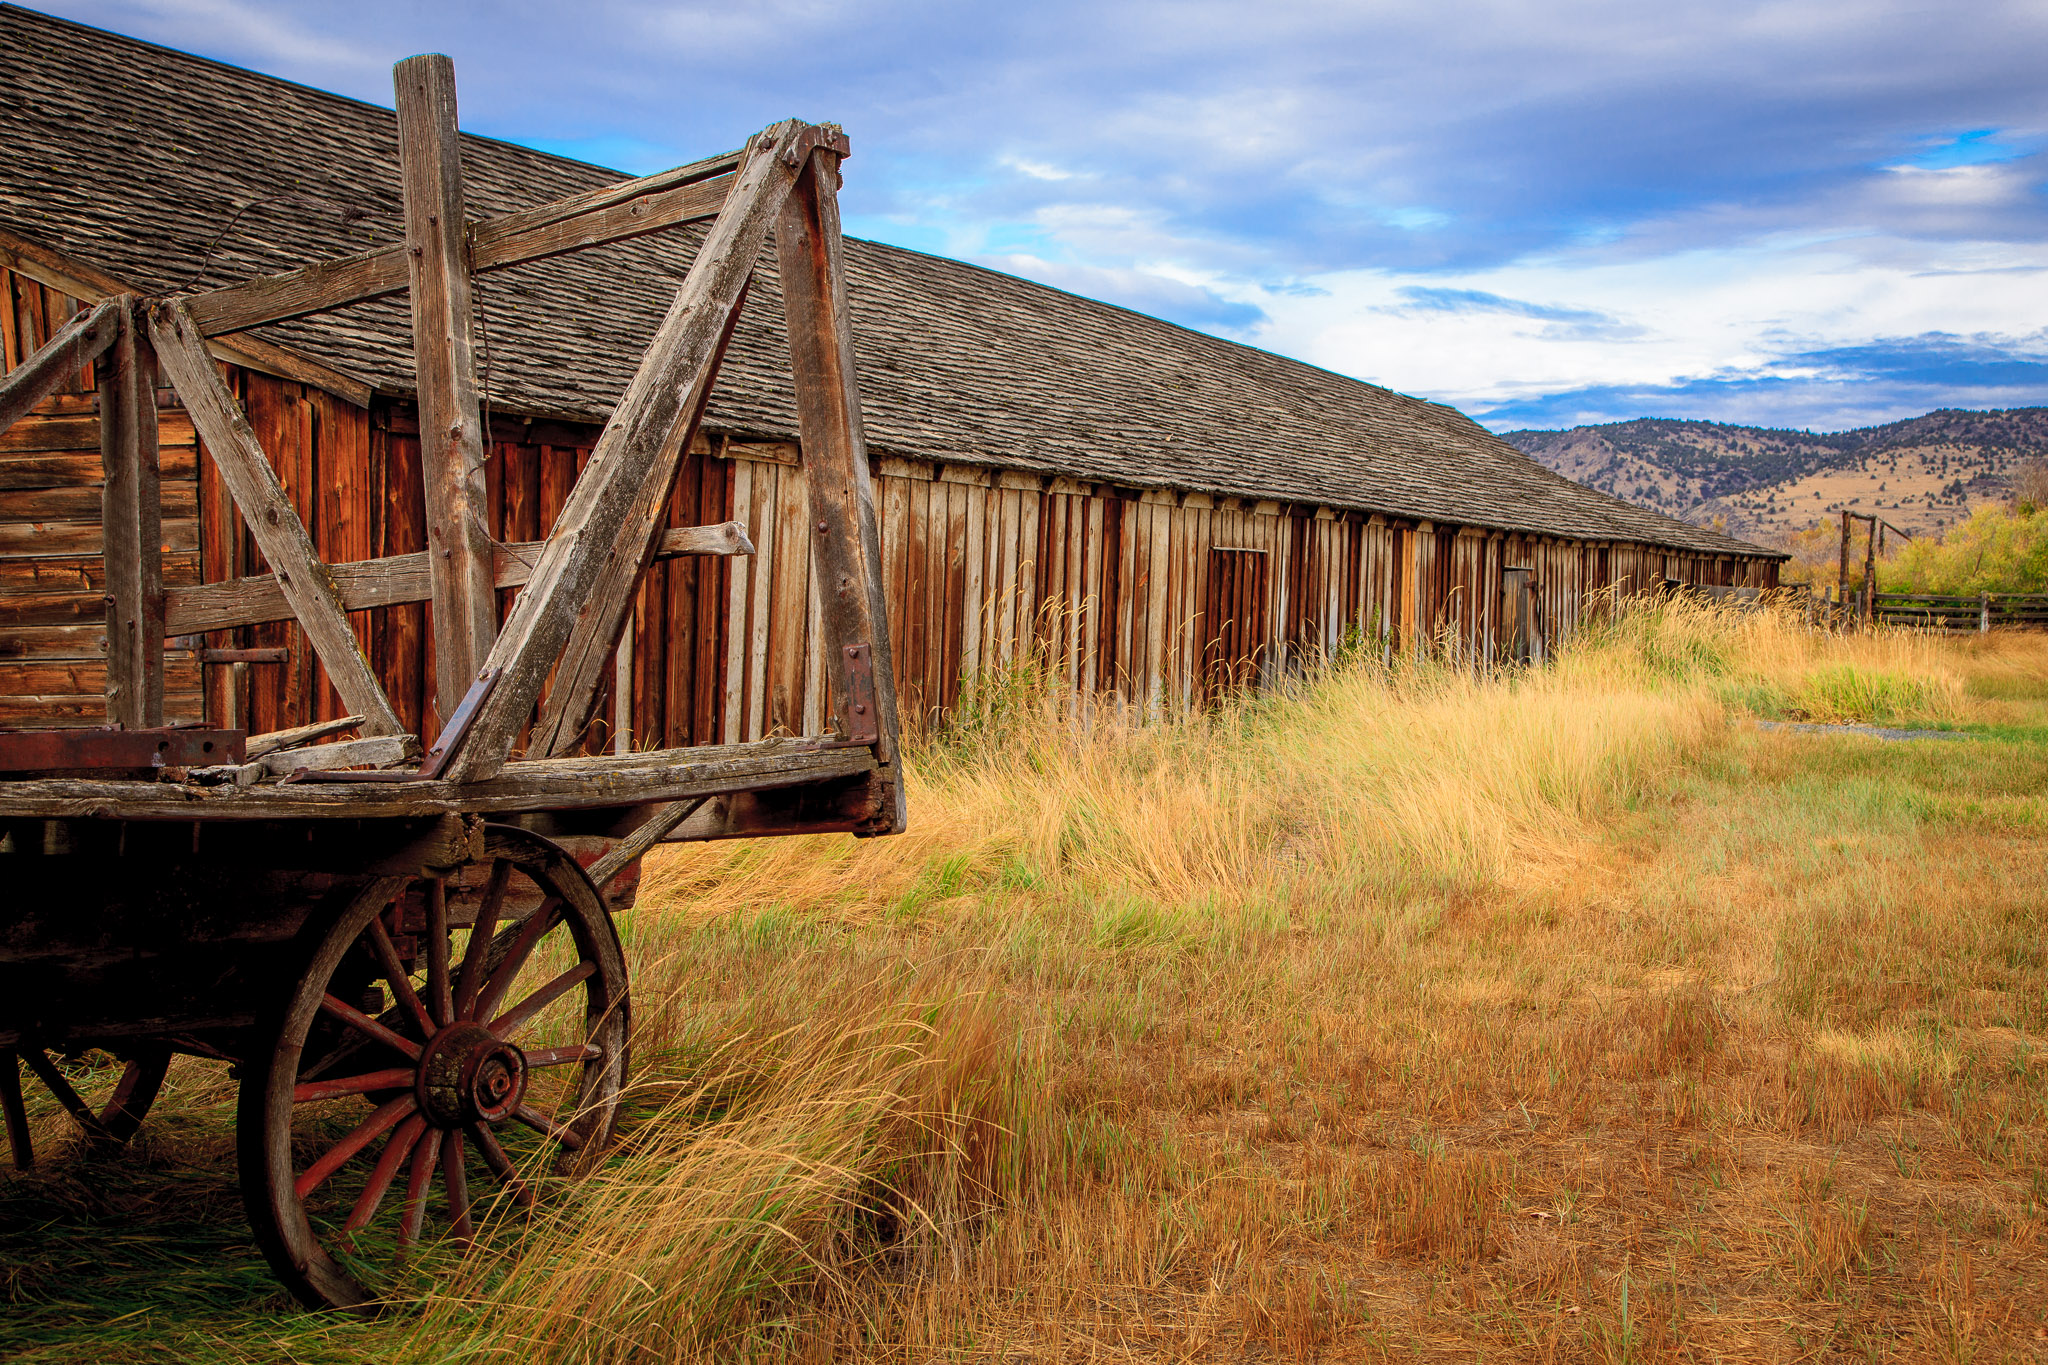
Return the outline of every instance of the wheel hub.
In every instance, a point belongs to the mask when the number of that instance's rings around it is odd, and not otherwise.
[[[444,1027],[426,1044],[417,1073],[417,1098],[422,1113],[437,1127],[450,1128],[477,1121],[497,1123],[510,1116],[522,1102],[527,1078],[527,1061],[522,1051],[478,1023],[464,1021]]]

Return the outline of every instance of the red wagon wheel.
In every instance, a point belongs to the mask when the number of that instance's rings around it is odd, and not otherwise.
[[[20,1068],[24,1063],[93,1146],[110,1147],[121,1145],[133,1136],[157,1096],[169,1067],[170,1052],[162,1047],[145,1047],[123,1057],[96,1050],[73,1057],[57,1057],[38,1047],[24,1046],[0,1050],[0,1102],[15,1168],[27,1170],[33,1163],[30,1118],[21,1085]]]
[[[475,1235],[479,1189],[529,1204],[548,1177],[581,1173],[609,1142],[627,1061],[626,969],[615,930],[594,886],[572,858],[546,839],[514,828],[490,826],[483,859],[446,877],[381,879],[362,891],[320,938],[280,1017],[272,1051],[245,1064],[238,1121],[242,1192],[257,1239],[279,1278],[307,1305],[369,1309],[405,1292],[405,1271],[423,1242],[444,1238],[465,1246]]]

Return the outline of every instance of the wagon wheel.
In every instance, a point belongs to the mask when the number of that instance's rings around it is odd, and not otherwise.
[[[237,1117],[241,1184],[252,1227],[277,1276],[305,1304],[368,1310],[403,1293],[413,1251],[436,1239],[458,1251],[475,1237],[477,1188],[528,1205],[551,1176],[581,1174],[609,1142],[627,1059],[626,969],[615,930],[589,877],[557,845],[514,827],[489,826],[483,859],[443,878],[383,877],[362,891],[312,943],[307,965],[278,1018],[273,1049],[245,1065]]]
[[[36,1046],[0,1050],[0,1101],[15,1167],[26,1170],[34,1163],[29,1120],[21,1085],[20,1067],[23,1063],[74,1121],[87,1140],[96,1148],[118,1147],[134,1135],[157,1095],[168,1070],[170,1052],[162,1047],[143,1047],[123,1057],[95,1051],[73,1058],[59,1058]]]

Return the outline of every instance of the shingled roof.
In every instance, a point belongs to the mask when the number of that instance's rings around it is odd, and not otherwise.
[[[1131,485],[1300,502],[1450,523],[1722,553],[1776,554],[1612,498],[1547,470],[1455,410],[1083,297],[948,259],[850,238],[845,259],[867,438],[878,453],[997,466]],[[0,11],[0,227],[83,260],[149,293],[220,285],[403,239],[401,196],[393,111],[3,4]],[[702,234],[680,230],[487,274],[478,279],[488,396],[495,411],[602,421],[662,316]],[[706,422],[714,429],[785,440],[797,432],[772,254],[765,257]],[[257,332],[389,394],[411,392],[410,324],[402,296]],[[464,135],[464,178],[473,213],[490,216],[617,180],[620,173],[487,138]]]

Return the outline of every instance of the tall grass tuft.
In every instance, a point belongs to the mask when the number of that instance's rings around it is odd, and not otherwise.
[[[732,1037],[690,1075],[641,1082],[632,1100],[638,1113],[615,1156],[593,1177],[556,1185],[531,1219],[502,1208],[491,1251],[471,1256],[430,1305],[412,1340],[421,1360],[512,1357],[556,1362],[672,1362],[780,1357],[791,1348],[819,1297],[847,1293],[866,1276],[941,1273],[958,1261],[975,1224],[1016,1189],[1030,1094],[1012,1020],[984,995],[928,1003],[892,992],[882,983],[844,983],[840,996],[817,1000],[809,1017],[770,1037]]]

